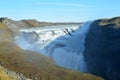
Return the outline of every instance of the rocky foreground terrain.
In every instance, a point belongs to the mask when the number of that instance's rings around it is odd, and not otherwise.
[[[1,66],[0,67],[0,80],[32,80],[27,78],[24,76],[25,75],[14,73],[16,72],[10,71],[6,69]]]
[[[17,46],[14,42],[14,36],[19,32],[17,31],[21,28],[28,27],[26,28],[40,26],[41,23],[41,25],[46,24],[48,25],[48,23],[44,23],[36,22],[35,20],[21,21],[15,21],[5,18],[1,18],[0,21],[0,67],[0,80],[30,80],[28,79],[37,80],[104,80],[101,78],[100,77],[85,73],[81,73],[77,71],[74,71],[59,67],[60,66],[56,66],[54,62],[50,59],[46,57],[35,52],[23,50]]]
[[[84,56],[86,60],[88,69],[88,73],[89,72],[93,74],[101,76],[107,79],[108,80],[120,80],[120,17],[114,17],[116,18],[108,19],[100,19],[95,21],[91,24],[90,29],[86,37],[85,49]]]

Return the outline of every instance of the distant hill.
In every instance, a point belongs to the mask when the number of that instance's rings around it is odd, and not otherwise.
[[[50,22],[40,22],[34,19],[24,20],[16,21],[6,18],[0,18],[0,22],[8,25],[9,26],[13,25],[11,26],[15,25],[13,26],[18,26],[20,28],[28,28],[35,27],[39,27],[43,26],[41,27],[45,26],[58,25],[68,25],[75,24],[73,25],[77,24],[78,25],[83,23],[81,22],[54,22],[56,23]]]
[[[9,30],[16,34],[17,32],[18,34],[18,30],[21,28],[27,28],[40,27],[46,26],[59,25],[69,25],[73,24],[74,25],[79,25],[83,23],[81,23],[75,22],[77,23],[73,22],[75,23],[72,22],[68,23],[70,22],[64,23],[65,22],[59,23],[45,22],[40,22],[34,19],[26,20],[15,21],[5,17],[6,18],[0,18],[0,24],[4,26],[7,26],[7,28],[11,29]]]

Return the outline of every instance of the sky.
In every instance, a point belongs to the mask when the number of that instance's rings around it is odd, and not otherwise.
[[[0,17],[6,17],[10,18],[14,20],[29,19],[37,19],[38,21],[53,22],[83,22],[91,20],[99,19],[100,18],[109,18],[117,16],[120,16],[120,0],[0,0]]]

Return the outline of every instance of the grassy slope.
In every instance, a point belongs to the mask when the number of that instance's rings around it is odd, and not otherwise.
[[[8,74],[4,71],[6,71],[4,68],[0,67],[0,80],[19,80],[17,78],[13,76]]]
[[[4,42],[2,41],[7,42],[11,42],[12,40],[11,36],[11,32],[7,27],[5,24],[0,23],[0,42]]]
[[[1,65],[6,68],[13,71],[17,72],[19,74],[21,73],[27,77],[32,79],[35,80],[35,79],[40,80],[102,80],[101,78],[88,74],[82,73],[75,71],[73,71],[56,66],[52,60],[44,56],[34,52],[29,51],[25,51],[21,49],[13,43],[11,35],[11,31],[7,28],[7,26],[1,23],[0,24],[0,30],[4,32],[4,33],[0,35],[0,59],[0,65]],[[8,80],[6,79],[0,79],[3,80]],[[3,37],[1,37],[1,36],[5,36]],[[1,72],[0,75],[2,75]]]
[[[3,42],[5,43],[0,43],[0,64],[6,68],[17,72],[17,73],[21,73],[28,77],[29,78],[33,79],[37,78],[41,79],[50,80],[74,80],[72,79],[79,80],[102,80],[98,77],[96,77],[89,74],[86,74],[80,73],[76,71],[72,71],[65,69],[61,68],[57,66],[48,58],[42,55],[35,53],[36,52],[24,51],[22,50],[13,43]]]

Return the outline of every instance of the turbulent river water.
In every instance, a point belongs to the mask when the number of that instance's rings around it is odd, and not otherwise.
[[[39,52],[39,53],[47,56],[51,58],[55,61],[57,65],[74,70],[78,70],[84,72],[86,72],[87,71],[86,66],[86,64],[84,60],[83,52],[85,48],[84,45],[85,41],[85,37],[91,23],[92,22],[87,22],[87,23],[80,25],[61,25],[49,26],[36,28],[22,29],[19,32],[21,33],[14,39],[16,39],[16,43],[23,49],[28,50]]]

